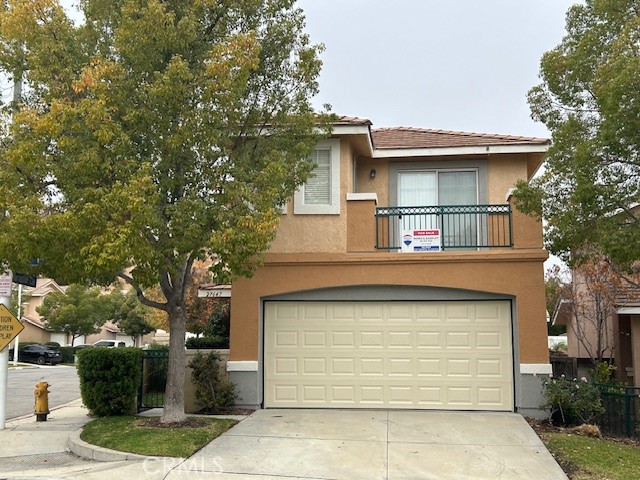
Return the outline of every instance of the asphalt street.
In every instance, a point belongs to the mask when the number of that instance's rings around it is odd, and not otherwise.
[[[45,381],[49,383],[49,405],[50,409],[67,403],[80,397],[79,379],[75,367],[62,365],[54,366],[41,366],[31,365],[27,367],[9,368],[8,375],[8,387],[6,409],[6,420],[34,412],[33,411],[35,401],[34,394],[35,384],[40,381]]]

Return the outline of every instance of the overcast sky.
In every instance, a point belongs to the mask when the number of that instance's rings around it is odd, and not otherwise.
[[[324,65],[320,81],[320,94],[315,101],[318,106],[329,102],[334,113],[369,118],[375,127],[403,126],[549,137],[545,126],[531,120],[526,97],[527,91],[539,82],[538,73],[541,56],[560,42],[565,32],[565,12],[577,1],[555,0],[298,0],[307,17],[307,31],[314,43],[323,43],[326,49],[322,56]]]
[[[336,114],[370,118],[375,127],[403,126],[549,137],[546,127],[531,120],[526,98],[527,91],[539,82],[538,74],[541,55],[557,45],[564,35],[565,13],[575,0],[297,0],[307,17],[307,31],[314,43],[323,43],[326,49],[322,56],[324,64],[320,80],[320,94],[315,100],[316,107],[328,102]],[[74,0],[61,0],[68,7]]]

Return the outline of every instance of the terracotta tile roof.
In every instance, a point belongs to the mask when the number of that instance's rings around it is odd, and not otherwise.
[[[640,307],[640,286],[636,285],[628,284],[624,285],[619,293],[616,297],[616,305],[619,307]]]
[[[345,116],[339,116],[334,125],[372,125],[372,123],[369,119],[357,117]]]
[[[545,145],[550,143],[549,139],[530,137],[493,134],[487,134],[464,132],[403,127],[372,129],[372,136],[373,144],[376,149],[406,149],[452,147],[479,146],[515,145]]]

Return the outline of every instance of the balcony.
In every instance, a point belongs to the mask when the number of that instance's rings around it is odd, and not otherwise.
[[[500,205],[466,205],[444,206],[402,207],[381,207],[375,209],[375,249],[380,250],[402,250],[403,240],[407,232],[418,230],[432,234],[430,249],[442,251],[453,250],[473,250],[491,248],[513,248],[512,213],[510,204]]]

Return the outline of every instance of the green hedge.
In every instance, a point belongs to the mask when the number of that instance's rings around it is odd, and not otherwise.
[[[74,363],[74,347],[66,346],[64,347],[59,347],[59,350],[61,354],[63,363]]]
[[[130,414],[135,408],[137,395],[142,374],[142,349],[126,347],[124,348],[87,348],[78,351],[78,373],[80,380],[80,388],[83,402],[92,414],[99,416],[112,416]]]
[[[185,344],[187,349],[225,349],[229,348],[229,339],[224,337],[216,336],[209,337],[193,337],[186,340]]]

